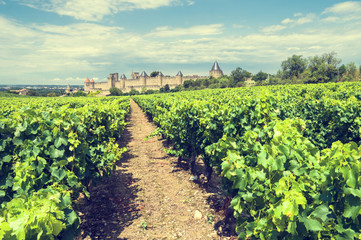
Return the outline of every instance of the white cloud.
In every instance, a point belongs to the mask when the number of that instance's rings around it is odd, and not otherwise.
[[[123,33],[122,28],[83,23],[84,24],[73,24],[65,26],[49,25],[22,25],[12,20],[6,19],[0,16],[0,27],[1,31],[0,44],[0,71],[5,79],[13,77],[14,75],[26,77],[29,74],[36,75],[39,79],[44,78],[43,74],[62,74],[67,71],[70,74],[101,69],[108,65],[114,64],[110,56],[114,54],[114,50],[122,52],[132,44],[122,44],[122,40],[126,43],[127,34]]]
[[[182,5],[186,3],[191,6],[195,2],[188,0],[105,0],[94,0],[90,1],[84,0],[44,0],[46,1],[38,0],[18,0],[24,5],[34,8],[39,9],[50,12],[54,12],[60,15],[70,16],[74,18],[79,20],[94,21],[99,21],[104,18],[104,16],[115,14],[121,11],[130,11],[136,9],[155,9],[161,7],[165,7],[173,5]]]
[[[279,64],[288,57],[294,54],[299,54],[306,57],[333,51],[338,52],[340,57],[347,62],[350,56],[361,55],[361,42],[360,21],[346,22],[340,25],[332,24],[332,28],[324,26],[329,22],[337,20],[338,16],[326,16],[321,20],[315,15],[304,14],[284,20],[280,25],[265,26],[257,33],[249,33],[242,36],[238,35],[225,35],[223,24],[197,25],[184,28],[178,28],[171,26],[158,27],[150,32],[138,33],[127,32],[121,27],[106,26],[95,23],[80,23],[61,26],[46,24],[22,24],[14,20],[0,16],[0,69],[1,79],[39,79],[59,79],[71,83],[81,83],[86,76],[103,78],[108,72],[129,71],[124,66],[155,64],[166,66],[170,64],[184,64],[211,62],[215,59],[224,63],[246,63],[258,65],[274,65]],[[303,25],[311,19],[315,24]],[[298,27],[295,31],[289,31],[291,26]]]
[[[337,17],[327,17],[325,18],[324,18],[320,21],[327,23],[333,23],[337,22],[341,20],[341,18]]]
[[[346,1],[348,2],[344,2],[336,4],[331,7],[328,8],[322,13],[325,14],[331,13],[336,14],[342,14],[357,13],[361,13],[361,1]]]
[[[289,18],[284,19],[281,23],[284,24],[289,24],[294,22],[294,20]]]
[[[294,13],[294,18],[287,18],[281,21],[281,24],[268,26],[264,27],[261,28],[261,32],[266,33],[273,33],[281,31],[291,27],[293,27],[306,24],[306,23],[310,23],[314,21],[316,17],[316,15],[312,13],[308,14],[305,16],[301,13],[296,13],[295,15]]]
[[[88,23],[73,24],[64,26],[48,25],[22,25],[10,20],[0,17],[0,28],[3,32],[0,42],[0,51],[5,54],[0,55],[0,72],[15,72],[25,75],[35,71],[41,73],[57,72],[61,73],[65,70],[72,72],[93,71],[124,62],[128,64],[139,60],[152,63],[156,62],[165,63],[190,63],[212,61],[216,58],[224,62],[240,61],[244,60],[280,62],[289,55],[296,53],[308,56],[333,50],[339,52],[351,52],[361,48],[361,32],[354,30],[344,30],[340,28],[330,29],[317,29],[292,33],[283,32],[280,36],[277,32],[286,27],[282,25],[270,26],[259,33],[233,37],[216,35],[222,32],[223,24],[202,25],[185,28],[160,27],[149,33],[144,35],[126,32],[121,28]]]
[[[304,17],[302,17],[296,20],[295,23],[298,25],[300,25],[313,22],[313,21],[315,18],[316,17],[315,14],[308,14]]]
[[[6,5],[6,2],[1,0],[0,1],[0,5]]]
[[[344,22],[360,20],[361,18],[361,1],[349,1],[337,4],[336,4],[331,7],[328,8],[324,11],[323,11],[322,15],[329,15],[329,17],[325,17],[325,18],[321,20],[324,22],[337,22],[344,23]]]
[[[187,28],[174,28],[167,26],[159,27],[157,28],[152,32],[146,35],[149,37],[170,37],[191,36],[201,36],[214,35],[221,34],[222,30],[223,24],[213,24],[209,25],[200,25],[194,26]]]
[[[282,25],[273,25],[269,26],[261,28],[261,31],[264,33],[272,33],[280,31],[286,28],[286,26]]]
[[[289,18],[284,19],[281,23],[286,25],[289,24],[298,25],[302,25],[304,24],[313,22],[316,16],[315,14],[307,14],[306,16],[302,17],[300,16],[304,16],[301,14],[297,14],[293,15],[297,18],[293,19]]]
[[[232,26],[233,28],[238,29],[245,28],[245,26],[240,24],[233,24]]]

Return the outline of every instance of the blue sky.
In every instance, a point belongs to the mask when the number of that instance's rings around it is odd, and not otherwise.
[[[354,62],[358,67],[361,63],[361,1],[311,0],[296,1],[284,0],[217,0],[45,0],[0,0],[0,84],[82,84],[87,76],[98,81],[106,79],[109,73],[116,72],[130,77],[131,72],[145,70],[148,74],[155,70],[160,70],[166,75],[174,75],[180,70],[186,75],[207,75],[215,59],[226,75],[239,66],[255,74],[260,70],[270,73],[276,73],[282,61],[295,54],[307,57],[335,51],[344,64]]]

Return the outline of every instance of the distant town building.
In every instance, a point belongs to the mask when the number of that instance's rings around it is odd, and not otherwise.
[[[175,76],[164,76],[161,71],[156,77],[150,77],[144,70],[140,75],[139,72],[132,72],[130,80],[126,78],[125,74],[121,74],[120,79],[118,73],[110,73],[107,82],[102,82],[96,83],[92,78],[91,82],[88,77],[86,79],[84,83],[84,91],[88,93],[90,92],[94,92],[99,90],[104,91],[109,91],[110,88],[118,88],[124,92],[128,92],[134,89],[140,91],[143,89],[152,90],[157,90],[164,86],[168,84],[170,89],[174,88],[178,85],[182,85],[184,81],[189,80],[195,80],[201,78],[209,78],[206,76],[200,76],[196,75],[188,76],[184,76],[180,70]],[[217,78],[223,76],[223,73],[216,60],[210,72],[210,76]]]
[[[70,84],[68,84],[66,89],[65,92],[67,94],[75,93],[79,91],[79,89],[75,89],[70,86]],[[88,81],[90,80],[88,79],[87,79]]]
[[[251,79],[253,78],[247,78],[245,81],[245,86],[250,87],[257,85],[255,84],[257,83],[253,80]]]
[[[69,94],[70,93],[74,90],[70,87],[70,84],[68,84],[67,89],[66,87],[65,93]]]
[[[27,93],[31,90],[24,88],[23,89],[17,90],[10,90],[10,92],[14,92],[19,94],[20,95],[27,95]]]

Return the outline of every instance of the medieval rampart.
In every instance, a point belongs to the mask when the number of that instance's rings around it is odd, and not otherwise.
[[[93,80],[89,81],[89,78],[86,78],[84,85],[84,92],[94,92],[100,90],[105,91],[109,91],[109,89],[114,87],[119,89],[124,92],[128,92],[134,89],[140,91],[144,89],[150,90],[158,90],[166,85],[168,85],[171,89],[176,87],[177,85],[181,85],[184,81],[189,80],[196,80],[200,78],[209,78],[206,76],[199,76],[195,75],[191,76],[184,76],[180,70],[176,76],[168,77],[170,76],[165,76],[161,73],[155,77],[150,77],[143,71],[140,75],[136,72],[131,74],[132,79],[127,79],[124,74],[119,77],[118,73],[113,73],[109,75],[107,82],[97,82],[97,83]],[[219,77],[223,75],[223,73],[219,66],[217,62],[215,62],[210,72],[210,76]]]

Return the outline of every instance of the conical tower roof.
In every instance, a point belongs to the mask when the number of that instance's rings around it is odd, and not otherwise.
[[[163,77],[164,76],[162,72],[159,72],[158,76],[162,76]]]
[[[218,71],[221,70],[219,66],[217,61],[215,61],[212,67],[211,71],[216,71],[214,70]]]
[[[180,71],[179,71],[176,76],[183,76],[182,72]]]
[[[85,83],[89,83],[90,81],[88,77],[85,79]]]
[[[93,78],[91,81],[91,83],[94,83],[95,82]]]
[[[148,77],[147,73],[144,71],[143,71],[140,76],[144,77]]]
[[[123,75],[122,73],[121,78],[122,79],[127,79],[124,73]]]

